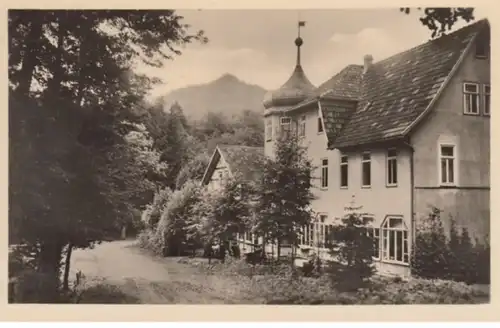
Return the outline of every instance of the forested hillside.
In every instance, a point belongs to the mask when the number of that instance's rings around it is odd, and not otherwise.
[[[160,161],[168,167],[164,182],[165,186],[179,189],[188,179],[201,179],[210,157],[217,144],[224,144],[258,146],[263,146],[264,128],[262,114],[248,109],[231,116],[220,112],[208,112],[197,120],[187,119],[181,106],[175,102],[168,110],[164,110],[163,105],[160,103],[147,109],[144,119],[144,123],[153,140],[153,148],[160,153]]]

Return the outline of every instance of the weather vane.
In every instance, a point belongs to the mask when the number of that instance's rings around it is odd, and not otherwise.
[[[298,36],[300,39],[300,28],[305,26],[305,24],[306,22],[300,19],[300,10],[298,13]]]

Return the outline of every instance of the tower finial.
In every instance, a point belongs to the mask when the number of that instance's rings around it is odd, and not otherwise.
[[[297,66],[299,66],[301,65],[300,60],[300,47],[302,46],[303,42],[303,40],[300,35],[300,28],[305,26],[305,21],[298,20],[298,35],[296,39],[295,40],[295,44],[297,47]]]

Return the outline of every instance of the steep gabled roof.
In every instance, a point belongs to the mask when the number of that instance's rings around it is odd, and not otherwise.
[[[256,147],[236,145],[217,145],[213,155],[208,165],[202,181],[203,184],[207,184],[218,162],[221,157],[225,160],[233,177],[242,179],[245,181],[256,181],[261,178],[264,158],[265,160],[264,147]]]
[[[321,99],[335,99],[354,100],[358,100],[360,96],[360,88],[363,66],[361,65],[348,65],[337,74],[318,87],[317,94]]]
[[[219,145],[218,147],[234,175],[238,175],[245,180],[252,181],[259,179],[262,173],[263,161],[265,159],[263,147],[255,147],[235,145]]]
[[[374,74],[369,77],[366,96],[353,113],[332,145],[333,149],[400,138],[406,135],[414,124],[433,103],[461,62],[475,35],[488,25],[487,20],[482,20],[454,32],[383,60],[373,65]]]
[[[289,108],[288,111],[292,111],[296,109],[302,108],[308,105],[315,103],[319,100],[326,99],[335,99],[357,101],[360,96],[360,88],[363,66],[359,65],[348,65],[338,73],[322,84],[315,90],[312,96],[301,102],[295,106]]]

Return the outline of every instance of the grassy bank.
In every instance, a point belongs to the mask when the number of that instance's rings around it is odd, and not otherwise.
[[[273,268],[261,266],[251,266],[242,261],[231,261],[225,264],[217,263],[209,265],[206,259],[190,258],[183,258],[178,261],[193,266],[208,276],[217,277],[218,285],[212,287],[221,292],[231,289],[234,294],[245,294],[247,299],[251,300],[255,303],[276,304],[473,304],[489,302],[489,291],[476,286],[470,286],[463,283],[441,280],[430,280],[411,278],[407,280],[376,276],[371,278],[368,285],[353,292],[341,292],[334,288],[327,277],[313,278],[293,275],[287,266],[278,266]]]

